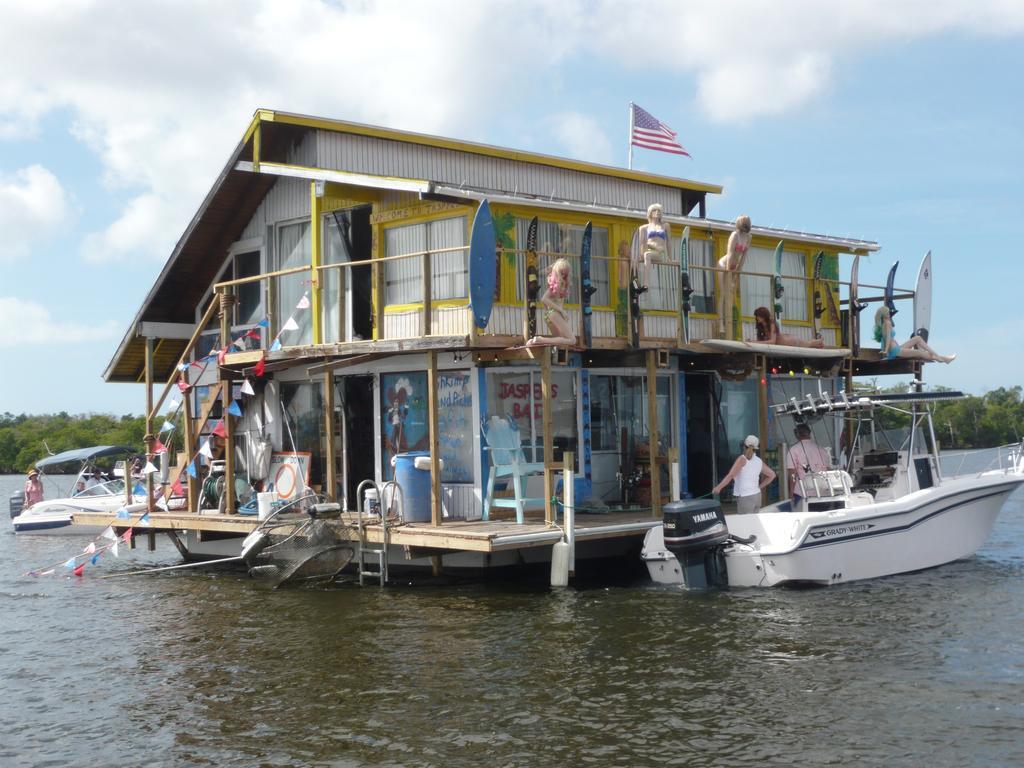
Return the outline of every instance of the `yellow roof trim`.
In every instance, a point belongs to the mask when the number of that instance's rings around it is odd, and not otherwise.
[[[313,117],[261,109],[256,112],[245,138],[246,142],[259,121],[282,123],[310,128],[344,132],[477,154],[521,162],[525,162],[655,184],[693,191],[722,194],[723,186],[590,163],[547,155],[503,148],[495,146],[332,119]]]

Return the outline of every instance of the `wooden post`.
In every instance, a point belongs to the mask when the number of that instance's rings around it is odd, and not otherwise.
[[[235,510],[234,481],[234,446],[232,421],[228,409],[232,402],[232,383],[230,377],[222,367],[218,372],[224,384],[221,396],[223,425],[225,429],[225,449],[224,453],[225,469],[224,497],[226,514],[234,514]],[[233,305],[233,291],[231,287],[225,287],[220,297],[221,307],[220,323],[221,337],[221,347],[228,347],[231,343],[231,317]]]
[[[423,317],[422,322],[422,336],[427,336],[431,335],[432,329],[432,260],[431,255],[428,251],[422,258]]]
[[[323,315],[321,271],[319,268],[322,262],[322,221],[323,199],[323,182],[310,181],[310,229],[311,259],[310,274],[311,284],[312,340],[314,345],[321,344],[323,339]]]
[[[758,386],[758,407],[761,453],[762,461],[764,459],[768,443],[768,410],[767,377],[768,373],[767,364],[767,357],[758,355],[756,359],[756,368],[759,377]],[[761,502],[762,506],[766,503],[767,495],[767,488],[761,494]]]
[[[574,575],[575,535],[575,517],[574,474],[575,458],[573,452],[564,452],[563,457],[563,522],[566,540],[569,547],[569,554],[568,571],[570,575]]]
[[[433,526],[440,526],[442,518],[441,480],[438,416],[438,393],[437,383],[438,377],[437,350],[430,350],[428,354],[428,413],[431,468],[431,520]]]
[[[332,500],[337,499],[337,495],[335,428],[335,394],[334,379],[332,371],[328,371],[323,374],[323,389],[324,425],[326,432],[326,494]]]
[[[152,338],[146,337],[145,342],[145,364],[144,368],[146,395],[146,408],[145,435],[147,463],[152,462],[154,457],[154,438],[152,413],[153,409],[154,357],[154,343]],[[153,473],[147,472],[145,485],[147,496],[147,509],[150,513],[155,511],[153,496],[154,487],[153,478]],[[125,465],[125,484],[134,484],[131,476],[131,470],[126,460]]]
[[[181,405],[183,422],[183,450],[186,460],[195,455],[195,447],[196,437],[194,433],[194,427],[191,392],[183,392]],[[195,480],[186,470],[187,508],[188,512],[192,514],[198,513],[198,497],[199,483],[197,477]]]
[[[553,507],[551,501],[553,494],[553,478],[554,450],[551,423],[551,357],[548,349],[543,349],[540,354],[541,370],[542,416],[542,430],[544,450],[544,483],[545,524],[549,526],[554,522]]]
[[[674,502],[679,501],[681,497],[680,487],[679,448],[670,448],[667,452],[667,458],[669,465],[670,491],[670,501]]]
[[[647,363],[646,367],[647,380],[649,443],[650,465],[650,486],[651,492],[652,514],[656,519],[661,517],[661,488],[660,467],[658,463],[658,449],[659,445],[656,376],[656,362],[657,350],[648,350],[647,355]]]

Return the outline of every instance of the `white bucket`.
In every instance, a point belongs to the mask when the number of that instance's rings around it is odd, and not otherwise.
[[[257,498],[257,520],[266,520],[272,513],[274,503],[278,501],[278,495],[275,491],[258,493]]]
[[[370,515],[379,515],[379,500],[376,488],[366,488],[364,499],[364,513]]]

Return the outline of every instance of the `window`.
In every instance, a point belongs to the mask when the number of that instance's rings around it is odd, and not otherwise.
[[[235,316],[235,324],[244,326],[257,324],[262,318],[262,285],[259,280],[235,286],[237,300]],[[261,260],[259,250],[236,254],[234,258],[234,279],[258,276],[261,270]]]
[[[351,277],[350,270],[346,268],[321,271],[323,290],[323,341],[327,343],[350,340],[351,336]],[[324,216],[324,249],[323,264],[333,264],[343,263],[353,260],[350,251],[351,221],[346,211],[337,211]],[[344,282],[347,294],[344,298],[345,317],[341,316],[342,303],[341,287]]]
[[[281,404],[287,424],[283,432],[286,451],[311,452],[310,471],[310,487],[321,488],[325,475],[325,443],[322,386],[319,382],[281,382],[280,387]],[[294,440],[294,448],[290,444]]]
[[[597,451],[619,451],[624,439],[627,446],[645,445],[649,439],[649,431],[646,377],[641,375],[591,375],[591,418],[592,450]],[[672,424],[674,410],[671,398],[671,381],[668,375],[656,376],[656,409],[658,416],[658,438],[662,450],[675,445]]]
[[[569,303],[579,303],[580,259],[584,226],[565,224],[542,220],[538,222],[537,246],[538,250],[538,270],[541,280],[540,290],[541,296],[546,289],[546,277],[551,264],[562,255],[570,261],[573,276],[570,282],[570,293],[566,300]],[[610,306],[608,246],[608,228],[594,226],[592,230],[591,247],[591,281],[596,290],[591,300],[593,306]],[[525,302],[525,253],[516,253],[516,299]],[[525,249],[530,219],[516,218],[516,240],[518,249]]]
[[[466,218],[461,216],[452,218],[404,226],[391,227],[385,230],[385,256],[391,256],[460,247],[466,245]],[[431,300],[458,299],[468,297],[468,251],[464,249],[431,254]],[[394,305],[421,303],[423,299],[422,290],[423,257],[411,257],[385,262],[385,305]]]
[[[715,266],[712,242],[708,240],[697,240],[690,238],[688,254],[689,270],[691,286],[695,291],[691,296],[692,312],[713,314],[716,312],[715,299],[715,272],[710,269],[703,269]]]
[[[308,310],[298,310],[297,306],[305,293],[309,290],[309,274],[300,272],[277,278],[277,286],[275,327],[280,333],[280,341],[283,346],[309,344],[312,340],[312,313]],[[310,264],[311,248],[309,233],[309,220],[277,226],[276,234],[276,269],[283,270]],[[280,331],[290,318],[294,318],[299,330]]]
[[[774,249],[750,247],[741,275],[741,283],[742,315],[752,316],[755,309],[761,306],[772,308],[774,304],[771,277],[746,274],[748,272],[770,275],[774,274]],[[804,321],[808,319],[807,309],[807,292],[805,280],[797,279],[806,275],[805,260],[801,253],[784,251],[781,271],[783,275],[796,277],[783,277],[783,285],[785,292],[783,303],[783,319]]]
[[[522,444],[528,461],[544,461],[544,453],[542,418],[542,391],[540,374],[535,372],[514,373],[510,372],[488,372],[487,391],[488,417],[495,414],[509,417],[517,423]],[[552,412],[551,425],[556,461],[561,460],[564,451],[573,451],[578,458],[577,416],[575,390],[576,372],[563,372],[551,373],[552,385],[550,395]]]

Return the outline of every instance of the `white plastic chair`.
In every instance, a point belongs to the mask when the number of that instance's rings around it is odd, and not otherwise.
[[[494,415],[484,424],[483,435],[490,458],[490,469],[483,511],[483,520],[489,520],[490,507],[512,508],[516,510],[517,523],[524,523],[525,506],[545,503],[543,498],[525,497],[525,478],[544,474],[544,462],[528,462],[522,449],[517,425],[509,419]],[[494,489],[496,478],[510,477],[514,493],[514,498],[494,498]]]

